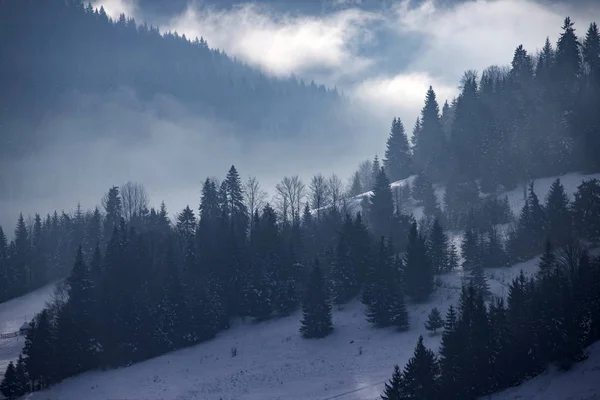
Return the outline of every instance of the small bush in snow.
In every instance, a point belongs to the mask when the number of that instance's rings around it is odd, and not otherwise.
[[[230,351],[231,353],[231,357],[236,357],[238,352],[238,351],[237,347],[232,347]]]

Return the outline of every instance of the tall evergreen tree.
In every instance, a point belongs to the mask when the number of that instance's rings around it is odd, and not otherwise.
[[[389,382],[385,383],[384,393],[381,396],[381,400],[401,400],[405,399],[402,393],[403,382],[402,373],[398,365],[394,365],[394,371],[392,377]]]
[[[410,399],[414,399],[433,400],[439,398],[439,366],[438,361],[434,353],[429,349],[425,348],[423,341],[423,337],[420,335],[412,358],[408,362],[404,369],[402,387],[403,398]]]
[[[448,239],[438,218],[436,218],[433,225],[427,241],[428,251],[434,272],[438,274],[450,271],[449,260]]]
[[[433,278],[434,274],[430,259],[427,250],[425,239],[418,231],[416,222],[413,222],[409,234],[408,243],[405,254],[404,269],[404,279],[407,295],[417,301],[424,301],[430,296],[434,289],[433,284]]]
[[[550,187],[550,191],[546,200],[545,211],[547,227],[547,237],[554,243],[561,245],[567,243],[572,234],[572,218],[570,210],[569,199],[558,177]]]
[[[321,270],[319,260],[315,259],[314,265],[311,273],[302,304],[302,308],[303,318],[302,316],[300,331],[305,338],[322,338],[329,335],[333,331],[331,307],[329,291]]]
[[[369,220],[374,236],[378,237],[383,235],[384,236],[389,237],[391,228],[391,223],[394,212],[394,203],[389,181],[383,169],[381,167],[375,179],[375,184],[372,195],[369,198],[369,204],[368,208]]]
[[[18,385],[16,370],[14,363],[10,361],[4,375],[4,377],[0,385],[0,392],[9,400],[13,400],[21,396],[22,394]]]
[[[406,178],[411,175],[412,163],[410,149],[407,137],[402,122],[399,118],[394,118],[392,124],[390,134],[387,140],[385,156],[383,163],[387,174],[391,181],[395,181]]]
[[[445,138],[440,121],[440,112],[438,103],[436,99],[436,95],[431,85],[427,92],[424,106],[421,112],[420,125],[414,148],[414,161],[416,166],[420,171],[424,171],[433,181],[439,181],[445,174],[443,161],[445,156],[444,148]]]
[[[394,261],[393,252],[390,246],[386,246],[383,236],[380,242],[378,255],[374,261],[373,267],[370,271],[367,284],[363,293],[363,301],[367,307],[367,320],[378,327],[396,326],[400,330],[407,330],[409,321],[404,296],[403,285],[398,266]]]

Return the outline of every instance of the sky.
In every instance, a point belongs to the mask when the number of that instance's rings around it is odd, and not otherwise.
[[[109,187],[131,180],[144,183],[155,207],[164,199],[172,215],[188,205],[197,210],[202,181],[208,176],[223,176],[234,163],[244,178],[255,174],[266,188],[271,189],[284,176],[298,174],[306,181],[315,173],[336,173],[346,181],[360,162],[377,154],[382,157],[392,118],[400,116],[409,134],[422,107],[427,89],[432,84],[441,105],[458,94],[461,74],[468,69],[481,71],[489,65],[509,65],[515,48],[522,43],[532,54],[542,46],[547,36],[556,44],[565,15],[575,20],[578,35],[582,36],[591,21],[600,21],[600,7],[576,2],[543,4],[530,0],[483,0],[458,3],[425,1],[418,4],[389,0],[387,8],[359,8],[351,5],[316,15],[276,11],[265,6],[244,4],[228,9],[211,8],[196,2],[180,14],[148,21],[161,27],[162,31],[176,31],[189,37],[203,36],[209,44],[273,76],[286,77],[292,74],[307,81],[311,80],[341,89],[362,112],[348,143],[333,143],[327,140],[327,126],[315,136],[322,140],[298,142],[286,141],[263,143],[254,147],[243,147],[235,138],[236,128],[222,122],[183,114],[175,119],[163,118],[161,110],[179,108],[174,99],[158,98],[142,112],[136,105],[135,93],[117,92],[96,111],[99,121],[82,121],[79,116],[52,116],[42,128],[44,135],[63,135],[74,159],[65,160],[61,141],[30,160],[21,160],[20,168],[27,171],[28,193],[1,205],[0,225],[13,226],[17,213],[49,212],[74,209],[78,201],[86,208],[94,207]],[[104,6],[109,15],[116,17],[121,13],[135,17],[137,22],[145,21],[145,12],[136,5],[136,0],[99,0],[94,6]],[[118,142],[101,134],[108,129],[115,133],[111,137],[128,137],[131,131],[142,130],[150,133],[143,143]],[[94,143],[80,143],[76,138],[81,129],[99,129]]]
[[[451,5],[428,0],[418,4],[407,1],[390,1],[388,9],[362,10],[352,6],[322,15],[284,14],[256,4],[243,4],[232,9],[218,10],[197,3],[179,15],[160,21],[162,29],[185,33],[188,37],[203,36],[211,46],[222,49],[234,56],[275,76],[295,75],[340,88],[357,101],[362,101],[381,117],[390,119],[399,115],[411,127],[421,108],[427,88],[432,84],[440,103],[457,95],[460,78],[466,69],[481,71],[489,65],[509,65],[515,48],[520,44],[533,53],[541,48],[547,35],[556,44],[564,18],[568,15],[575,21],[579,34],[583,34],[591,21],[600,19],[600,5],[576,2],[541,3],[530,0],[485,0],[461,2]],[[133,0],[105,0],[100,2],[112,16],[123,12],[132,15],[144,15]]]

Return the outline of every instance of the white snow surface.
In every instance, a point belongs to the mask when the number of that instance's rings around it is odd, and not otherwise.
[[[437,289],[428,304],[409,304],[410,328],[409,332],[399,332],[393,329],[375,329],[366,321],[363,305],[355,301],[333,311],[335,333],[323,339],[305,340],[299,335],[300,313],[260,323],[236,320],[228,331],[222,332],[213,340],[127,367],[106,371],[92,371],[66,380],[45,391],[29,394],[28,400],[97,400],[116,399],[139,400],[281,400],[377,400],[385,383],[391,376],[395,363],[403,367],[412,354],[419,335],[423,335],[426,346],[438,351],[441,335],[431,336],[423,326],[431,307],[438,307],[444,316],[450,304],[457,304],[462,280],[461,271],[437,277]],[[493,400],[526,399],[560,399],[583,400],[600,399],[600,342],[590,348],[590,358],[566,373],[550,371],[518,387],[493,395]],[[13,311],[8,302],[0,305],[0,326],[19,327],[24,316],[40,310],[47,298],[34,293],[15,300],[25,311]],[[537,258],[507,269],[486,269],[491,291],[498,295],[506,295],[508,284],[523,269],[527,275],[537,271]],[[600,178],[600,174],[587,176],[574,173],[559,177],[570,196],[584,178]],[[522,187],[507,193],[513,211],[517,214],[523,204]],[[555,177],[536,180],[535,188],[542,202]],[[443,194],[443,188],[437,188],[438,197]],[[237,356],[232,356],[232,348],[237,348]],[[412,212],[418,218],[418,210],[413,208]],[[406,180],[391,185],[407,184]]]
[[[55,283],[52,283],[25,295],[0,304],[0,333],[6,334],[18,331],[24,322],[29,322],[37,313],[43,309],[47,301],[50,299],[55,287]],[[25,338],[23,335],[4,339],[0,339],[0,371],[4,371],[10,361],[15,361],[18,357],[24,344]]]

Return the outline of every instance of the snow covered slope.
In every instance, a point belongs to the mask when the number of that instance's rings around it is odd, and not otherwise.
[[[28,294],[0,304],[0,333],[11,333],[19,330],[22,324],[31,320],[35,314],[42,310],[54,291],[55,283],[52,283]],[[11,337],[13,338],[0,339],[0,370],[2,374],[9,362],[17,359],[24,343],[24,336]]]
[[[220,333],[214,340],[174,352],[125,368],[107,371],[93,371],[67,380],[43,392],[31,394],[29,400],[101,400],[112,399],[177,400],[199,399],[204,400],[334,400],[373,400],[379,397],[385,381],[390,378],[394,364],[404,365],[412,355],[418,336],[423,334],[426,346],[438,350],[441,335],[430,336],[423,325],[431,308],[436,306],[444,315],[449,305],[458,303],[462,277],[460,271],[439,277],[439,287],[427,305],[409,305],[410,331],[401,333],[391,329],[374,329],[366,320],[363,306],[356,301],[334,311],[334,333],[327,338],[316,340],[302,339],[299,333],[300,314],[296,313],[289,317],[260,323],[236,321],[228,331]],[[578,390],[600,381],[600,368],[593,369],[600,357],[600,351],[593,347],[593,357],[564,376],[551,371],[517,388],[496,395],[495,400],[524,399],[560,399],[589,400],[595,397],[581,397]],[[507,285],[523,269],[528,275],[536,271],[538,259],[534,259],[507,269],[486,270],[492,292],[499,295],[507,295]],[[560,177],[567,191],[571,195],[583,178],[599,177],[570,174]],[[507,193],[514,212],[518,212],[522,204],[522,188]],[[536,180],[535,188],[540,198],[544,199],[554,178]],[[560,386],[560,382],[569,382],[568,386]],[[234,347],[238,355],[232,357]],[[444,192],[440,187],[438,195]]]
[[[589,355],[588,359],[575,365],[569,372],[561,372],[554,370],[550,370],[524,383],[518,387],[509,389],[491,396],[488,400],[513,400],[517,399],[538,400],[560,399],[569,400],[596,400],[600,399],[600,342],[597,342],[588,349]]]
[[[440,277],[441,286],[428,304],[410,306],[411,331],[400,333],[392,329],[373,329],[366,320],[362,304],[354,302],[334,312],[335,333],[325,339],[315,340],[302,339],[298,333],[300,316],[298,312],[289,317],[256,324],[238,322],[228,331],[221,333],[215,340],[175,352],[125,368],[102,372],[91,372],[68,380],[46,391],[31,395],[28,399],[51,400],[102,400],[114,398],[144,399],[261,400],[289,399],[302,400],[320,400],[331,399],[354,400],[374,399],[378,397],[386,380],[390,378],[394,363],[404,365],[412,354],[419,335],[424,335],[426,345],[435,349],[439,346],[440,336],[429,336],[423,325],[431,308],[436,305],[444,314],[449,305],[457,302],[462,277],[458,274],[448,274]],[[522,269],[531,274],[537,267],[537,260],[532,260],[509,269],[489,270],[491,290],[499,294],[506,293],[506,285]],[[237,348],[237,356],[232,357],[231,348]]]

